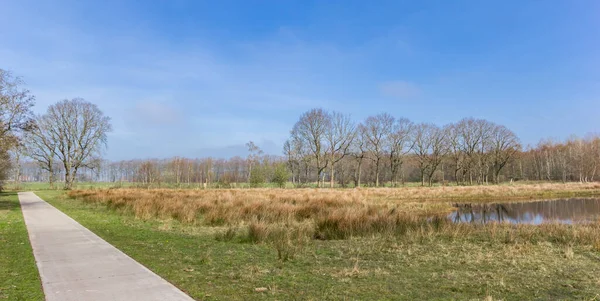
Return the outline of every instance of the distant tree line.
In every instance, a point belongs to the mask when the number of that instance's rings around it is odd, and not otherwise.
[[[280,156],[273,156],[265,155],[257,151],[257,152],[244,158],[238,156],[228,159],[220,159],[208,158],[196,159],[177,157],[166,159],[143,159],[115,161],[100,160],[96,166],[82,168],[77,176],[77,182],[110,182],[117,186],[135,182],[135,186],[150,187],[179,187],[212,188],[259,187],[269,184],[276,186],[283,186],[289,181],[289,173],[285,163]],[[21,165],[21,181],[30,181],[49,182],[49,172],[34,162],[26,162]],[[55,181],[64,181],[65,172],[61,164],[56,163],[53,169]]]
[[[557,181],[565,182],[570,181],[589,182],[598,181],[600,170],[600,135],[590,135],[583,139],[575,137],[570,138],[563,142],[554,142],[550,140],[542,140],[535,148],[531,148],[524,152],[517,154],[516,159],[512,161],[510,167],[511,173],[517,178],[526,178],[538,180]]]
[[[509,141],[500,133],[506,128],[479,120],[466,119],[436,130],[445,132],[431,142],[425,142],[425,138],[435,133],[431,125],[413,125],[404,119],[394,128],[403,130],[393,137],[396,147],[368,145],[368,138],[358,136],[367,134],[358,132],[348,149],[352,150],[334,164],[334,187],[377,186],[399,186],[407,182],[433,183],[448,184],[452,182],[461,185],[486,184],[490,181],[574,181],[589,182],[598,180],[598,168],[600,164],[600,136],[590,136],[586,138],[573,137],[563,142],[542,141],[536,146],[521,150],[519,146],[509,148],[505,146],[519,141]],[[117,186],[128,183],[139,186],[148,187],[238,188],[292,185],[296,187],[310,187],[331,180],[331,174],[321,167],[321,175],[315,159],[312,154],[299,155],[293,152],[293,142],[285,143],[285,156],[266,155],[250,141],[247,146],[250,154],[246,157],[235,157],[228,159],[175,157],[168,159],[127,160],[114,162],[103,160],[99,161],[97,166],[85,167],[78,174],[78,182],[97,181],[110,182]],[[31,163],[24,163],[20,173],[25,181],[48,181],[48,172]],[[60,164],[56,164],[54,177],[59,181],[64,180],[64,171]],[[414,131],[403,143],[404,147],[398,146],[404,133]],[[440,136],[448,149],[440,151]],[[492,133],[485,136],[479,136],[487,130]],[[364,125],[357,125],[356,130],[362,129]],[[337,159],[343,155],[335,155]]]

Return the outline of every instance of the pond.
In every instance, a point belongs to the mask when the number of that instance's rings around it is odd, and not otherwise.
[[[504,222],[516,224],[538,224],[551,222],[568,224],[579,223],[586,223],[600,221],[600,198],[573,198],[569,199],[545,200],[535,201],[519,202],[484,204],[455,204],[456,210],[448,215],[448,218],[455,223],[477,223]]]

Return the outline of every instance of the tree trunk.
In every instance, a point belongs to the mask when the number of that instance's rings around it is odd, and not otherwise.
[[[457,186],[459,185],[458,172],[460,170],[456,169],[455,168],[454,173],[455,179]]]
[[[20,189],[21,179],[21,167],[20,156],[20,152],[17,148],[16,155],[16,167],[15,182],[19,188],[17,189]]]
[[[357,187],[360,187],[361,185],[361,179],[362,163],[362,157],[359,161],[358,165],[358,169],[357,174],[358,172],[357,181]]]
[[[309,168],[308,164],[305,164],[305,183],[308,183],[310,181],[309,178]],[[319,180],[317,177],[317,181]]]
[[[51,171],[49,173],[49,185],[51,189],[52,189],[56,188],[54,186],[54,173],[55,172]]]
[[[376,178],[375,185],[377,187],[379,187],[379,159],[377,159],[376,163],[375,178]]]
[[[404,186],[405,184],[404,175],[404,171],[402,168],[400,171],[401,176],[400,177],[401,185]]]
[[[65,174],[65,184],[64,188],[67,190],[68,190],[72,189],[72,185],[71,174],[69,171],[66,171]]]
[[[334,188],[334,167],[335,169],[334,165],[333,160],[331,164],[330,175],[330,188]]]
[[[501,170],[499,169],[495,172],[494,177],[494,182],[495,184],[499,184],[499,174]]]

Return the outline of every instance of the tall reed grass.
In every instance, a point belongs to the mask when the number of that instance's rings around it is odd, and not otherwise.
[[[516,241],[531,242],[545,240],[564,244],[583,243],[600,247],[600,224],[580,225],[573,226],[552,224],[537,226],[496,224],[488,225],[474,225],[452,224],[443,217],[452,209],[452,201],[487,202],[500,200],[555,196],[600,195],[600,183],[590,184],[547,184],[508,186],[445,187],[425,188],[378,188],[341,190],[337,189],[258,189],[192,190],[151,189],[108,189],[71,191],[68,196],[88,202],[102,204],[114,209],[133,213],[136,217],[144,219],[175,219],[185,223],[210,226],[223,226],[229,230],[220,237],[227,239],[239,234],[241,228],[249,240],[281,242],[280,258],[285,258],[293,254],[293,245],[301,245],[304,238],[327,239],[345,239],[353,236],[392,235],[425,239],[429,237],[450,238],[470,236],[474,239],[495,240],[511,243]]]

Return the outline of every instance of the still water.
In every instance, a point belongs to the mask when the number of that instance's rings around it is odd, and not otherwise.
[[[545,200],[541,201],[519,202],[487,204],[456,204],[456,210],[447,216],[449,219],[456,223],[467,222],[474,223],[505,222],[517,224],[538,224],[550,222],[564,223],[568,224],[594,222],[600,221],[600,198],[573,198],[571,199]]]

